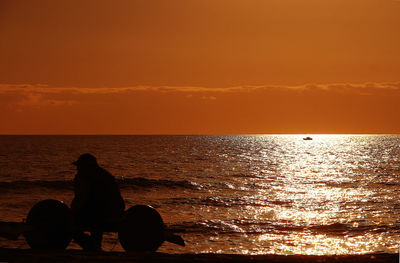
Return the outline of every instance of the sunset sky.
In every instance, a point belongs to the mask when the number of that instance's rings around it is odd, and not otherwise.
[[[0,0],[0,134],[194,134],[301,133],[400,133],[400,0],[148,0],[36,1]]]

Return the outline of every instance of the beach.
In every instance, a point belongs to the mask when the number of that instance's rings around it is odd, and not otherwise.
[[[350,263],[383,262],[387,263],[394,262],[398,262],[398,254],[391,254],[387,253],[377,254],[351,255],[336,255],[324,256],[302,255],[248,255],[204,253],[200,254],[171,254],[152,252],[140,253],[108,252],[86,252],[78,250],[69,250],[53,252],[41,251],[35,251],[27,249],[22,250],[18,249],[8,249],[0,248],[0,262],[27,262],[31,263],[38,262],[74,262],[78,263],[83,262],[138,262],[142,263],[153,262],[177,262],[181,263],[190,262],[206,262],[208,263],[217,262],[221,263],[226,262],[234,262],[239,263],[252,262],[291,263],[297,262],[322,263],[337,262]]]

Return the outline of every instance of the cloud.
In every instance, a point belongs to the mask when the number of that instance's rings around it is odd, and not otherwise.
[[[68,106],[72,105],[76,103],[76,101],[72,100],[53,99],[49,99],[44,96],[43,94],[33,93],[27,93],[22,100],[18,101],[16,105],[23,106],[34,106],[38,107],[47,106]]]
[[[383,83],[364,83],[360,84],[348,83],[314,84],[297,85],[293,86],[275,85],[246,85],[223,88],[216,88],[189,86],[139,86],[117,87],[97,87],[93,88],[85,87],[57,87],[44,84],[0,84],[0,96],[3,97],[2,102],[8,99],[17,105],[37,107],[42,106],[72,106],[87,97],[102,96],[109,101],[109,95],[121,95],[138,92],[142,92],[158,94],[178,94],[182,93],[185,98],[197,98],[211,100],[216,100],[218,94],[231,93],[248,93],[261,92],[266,93],[270,92],[274,93],[285,92],[285,94],[307,93],[342,94],[352,94],[365,96],[372,95],[382,95],[400,92],[400,82],[385,82]]]
[[[223,88],[216,88],[189,86],[139,86],[117,87],[92,88],[82,87],[55,87],[45,84],[0,84],[0,94],[10,93],[29,94],[35,93],[40,94],[114,94],[143,91],[165,93],[175,92],[192,93],[221,93],[246,92],[276,90],[284,90],[307,91],[315,90],[343,92],[345,91],[352,92],[359,90],[400,90],[400,82],[385,82],[383,83],[364,83],[360,84],[346,83],[316,84],[310,84],[289,86],[281,85],[246,85]]]
[[[70,106],[75,104],[77,102],[75,100],[63,98],[62,94],[60,94],[60,90],[56,90],[52,88],[48,87],[48,85],[38,84],[35,85],[31,84],[17,84],[19,85],[0,84],[0,98],[3,103],[10,104],[16,106],[18,111],[21,110],[21,107],[35,107],[58,106]]]
[[[154,133],[184,134],[200,133],[266,133],[327,132],[331,133],[354,132],[374,132],[397,133],[400,128],[397,120],[399,113],[397,103],[400,98],[400,82],[380,83],[345,83],[309,84],[292,86],[266,85],[244,85],[225,88],[160,86],[102,87],[58,87],[41,84],[0,84],[0,114],[4,123],[0,132],[7,133],[20,132],[24,133],[37,132],[60,133],[133,133],[137,134]]]
[[[185,93],[189,93],[192,95],[195,93],[237,93],[263,91],[318,91],[341,92],[339,93],[347,92],[351,93],[362,92],[368,90],[400,90],[400,82],[389,82],[385,83],[364,83],[360,84],[346,83],[318,84],[292,85],[294,86],[282,85],[246,85],[221,88],[198,87],[192,86],[138,86],[115,88],[82,89],[81,93],[116,93],[141,91],[145,91],[165,93],[176,92]]]
[[[201,99],[206,100],[215,100],[218,99],[214,96],[202,96]]]

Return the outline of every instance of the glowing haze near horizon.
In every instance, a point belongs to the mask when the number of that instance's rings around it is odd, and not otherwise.
[[[138,1],[4,1],[0,2],[0,94],[0,134],[226,134],[249,133],[400,133],[398,117],[400,113],[400,35],[398,29],[400,22],[400,2],[395,0],[262,0],[240,1],[236,0],[202,1],[183,0],[159,1],[152,0]]]

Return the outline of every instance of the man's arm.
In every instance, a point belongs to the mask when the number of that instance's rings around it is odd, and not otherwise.
[[[77,175],[74,180],[74,192],[75,196],[73,200],[72,199],[71,208],[73,213],[75,214],[82,209],[88,203],[90,190],[90,183],[88,180]]]

